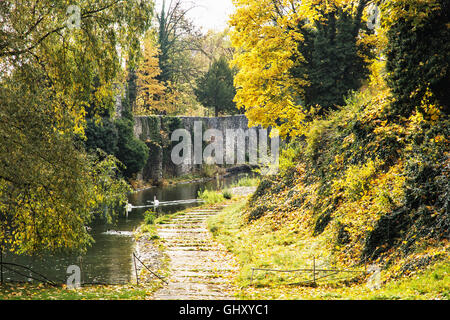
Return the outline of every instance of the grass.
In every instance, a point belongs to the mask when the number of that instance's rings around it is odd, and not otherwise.
[[[210,205],[218,203],[225,201],[225,198],[222,192],[218,191],[209,190],[205,190],[203,191],[198,193],[198,197],[204,201],[206,203],[204,204]]]
[[[7,283],[0,287],[0,300],[147,300],[151,299],[153,294],[161,285],[160,281],[153,281],[139,286],[131,284],[119,285],[108,285],[84,286],[78,289],[70,289],[63,285],[55,287],[48,285],[24,283]],[[182,215],[191,210],[210,208],[212,205],[204,205],[199,207],[187,209],[182,211],[157,217],[150,211],[146,214],[146,218],[143,224],[136,230],[135,235],[136,240],[143,236],[155,241],[155,245],[161,250],[165,249],[162,241],[160,241],[157,231],[158,226],[169,223],[175,217]],[[163,275],[167,277],[168,270],[164,270]],[[162,263],[167,264],[167,261]]]
[[[205,177],[201,174],[190,173],[185,175],[174,177],[168,178],[167,181],[168,184],[173,184],[184,183],[192,181],[200,180],[204,178]]]
[[[153,211],[149,210],[144,214],[144,223],[140,226],[138,228],[135,233],[136,240],[143,236],[143,235],[147,236],[151,240],[158,240],[160,239],[157,232],[158,225],[163,225],[169,223],[171,219],[175,217],[184,213],[186,211],[182,211],[171,214],[162,215],[158,217]]]
[[[294,285],[289,285],[311,277],[288,274],[258,272],[254,274],[254,282],[250,284],[252,268],[298,269],[311,266],[312,256],[319,256],[318,263],[328,267],[334,262],[327,251],[326,244],[312,238],[306,238],[291,230],[289,223],[275,230],[268,219],[261,219],[250,224],[247,223],[242,214],[246,202],[241,200],[224,209],[222,212],[208,220],[208,227],[218,241],[224,244],[237,258],[240,264],[240,270],[236,280],[239,290],[237,297],[243,299],[387,299],[450,299],[450,261],[440,261],[409,277],[384,283],[379,289],[371,290],[367,284],[367,277],[361,276],[343,281],[336,278],[330,280],[319,282],[317,287]]]
[[[260,182],[260,178],[256,177],[251,177],[247,176],[243,178],[242,178],[237,182],[232,184],[231,188],[238,187],[253,187],[258,186],[259,182]]]
[[[141,300],[150,299],[157,286],[145,286],[147,287],[132,285],[106,286],[90,286],[77,289],[69,289],[65,286],[56,287],[39,284],[6,284],[0,287],[0,300]]]
[[[144,214],[144,221],[146,225],[152,225],[154,224],[157,217],[156,218],[156,213],[151,210],[147,210]]]

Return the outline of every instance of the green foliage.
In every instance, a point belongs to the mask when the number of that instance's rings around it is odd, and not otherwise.
[[[436,104],[443,107],[446,113],[450,114],[450,99],[448,93],[450,78],[450,43],[442,40],[450,38],[450,30],[448,26],[450,22],[450,7],[447,0],[438,0],[440,8],[431,12],[428,16],[424,14],[424,19],[418,26],[415,20],[416,16],[405,17],[395,20],[387,34],[388,42],[386,50],[386,69],[388,73],[387,80],[395,100],[392,105],[390,112],[392,117],[404,116],[408,118],[425,97],[428,90],[432,93]],[[399,3],[392,6],[401,6]]]
[[[220,57],[220,59],[213,62],[208,71],[198,81],[197,88],[195,92],[199,101],[206,107],[214,109],[216,118],[220,113],[224,114],[233,113],[237,111],[233,100],[236,93],[233,83],[234,76],[233,71],[229,66],[228,63],[224,57]]]
[[[133,128],[133,121],[126,119],[119,119],[115,121],[118,133],[118,150],[116,157],[122,162],[125,167],[123,171],[125,176],[129,178],[133,177],[137,173],[144,167],[147,161],[149,154],[148,148],[145,143],[134,137]]]
[[[8,3],[0,2],[0,14],[2,21],[0,33],[0,134],[2,141],[0,145],[0,243],[5,244],[16,253],[35,254],[44,251],[71,250],[85,249],[93,241],[85,227],[97,214],[110,219],[116,207],[122,205],[129,187],[122,180],[118,179],[116,169],[118,165],[115,159],[104,154],[99,157],[88,155],[79,141],[84,138],[87,114],[97,117],[113,113],[115,90],[113,83],[117,83],[121,68],[119,49],[133,61],[132,55],[139,49],[139,36],[149,27],[152,9],[152,4],[135,1],[84,0],[76,2],[81,10],[80,28],[68,29],[68,1],[45,1],[33,2],[32,11],[29,2]]]
[[[183,4],[181,0],[169,1],[162,1],[161,10],[156,14],[157,26],[155,31],[155,35],[160,52],[159,57],[159,66],[162,71],[158,78],[170,89],[166,91],[166,95],[171,102],[172,108],[168,110],[168,114],[185,114],[201,116],[205,115],[205,109],[199,102],[194,92],[197,80],[207,69],[213,60],[221,54],[226,54],[229,56],[232,51],[229,47],[226,32],[217,33],[215,32],[209,32],[205,35],[198,28],[193,21],[189,19],[187,12],[193,8],[188,5]]]
[[[428,103],[421,103],[417,109],[428,110],[398,124],[389,122],[383,112],[383,106],[393,102],[386,99],[386,92],[366,90],[355,94],[347,100],[346,107],[331,113],[325,119],[313,121],[307,136],[291,142],[282,153],[280,163],[284,163],[279,174],[270,181],[263,180],[244,211],[248,221],[278,225],[284,221],[302,221],[296,228],[307,233],[306,237],[315,237],[320,241],[327,241],[330,251],[337,260],[357,263],[365,259],[384,259],[385,264],[408,257],[424,243],[441,243],[449,227],[448,210],[448,141],[445,137],[450,136],[448,117],[436,112],[436,108]],[[440,115],[433,121],[431,115]],[[380,107],[379,100],[384,100]]]
[[[361,198],[367,192],[370,187],[370,179],[376,172],[376,167],[373,161],[370,160],[362,166],[356,166],[350,165],[346,171],[342,181],[336,182],[338,185],[343,187],[344,191],[344,195],[349,199],[356,200]]]
[[[133,119],[133,106],[135,105],[137,97],[137,76],[135,68],[129,66],[128,73],[125,85],[125,96],[123,102],[122,118],[125,118],[131,120]]]
[[[232,193],[228,190],[224,190],[222,193],[223,198],[228,200],[232,199]]]
[[[211,164],[205,163],[204,165],[203,163],[201,170],[201,174],[203,177],[212,178],[216,176],[222,169],[217,165],[215,164]]]
[[[214,204],[222,202],[225,200],[223,193],[217,191],[209,190],[205,190],[203,191],[199,191],[198,196],[201,199],[207,204]]]
[[[235,183],[232,184],[232,188],[237,187],[255,187],[259,185],[260,179],[257,177],[251,177],[247,175],[245,177],[240,179]]]
[[[144,221],[146,225],[151,225],[155,224],[156,216],[155,212],[153,210],[149,210],[144,213]]]
[[[133,120],[123,118],[113,121],[105,117],[99,122],[93,119],[87,121],[85,148],[91,152],[101,149],[108,154],[113,155],[119,159],[122,163],[121,167],[123,175],[128,178],[132,178],[137,173],[144,167],[147,161],[149,152],[145,143],[134,137],[133,128]]]
[[[450,228],[450,217],[448,213],[450,204],[450,191],[449,166],[450,162],[448,141],[442,137],[450,137],[450,121],[447,116],[446,119],[433,124],[429,123],[423,123],[421,130],[417,132],[412,138],[411,150],[407,154],[407,162],[405,168],[406,181],[405,184],[405,206],[408,210],[414,225],[407,227],[410,236],[416,235],[423,237],[430,237],[436,239],[445,238]]]
[[[56,300],[99,300],[103,299],[112,300],[142,300],[149,299],[160,286],[159,282],[154,282],[144,287],[132,285],[108,286],[84,286],[80,289],[72,290],[62,286],[54,287],[49,285],[23,284],[19,286],[16,284],[4,284],[0,289],[0,300]]]
[[[96,120],[92,119],[87,120],[87,125],[85,131],[86,138],[85,147],[88,151],[96,151],[97,149],[101,149],[106,153],[112,155],[116,155],[118,151],[118,131],[113,121],[106,118],[98,122]]]
[[[288,285],[291,283],[297,283],[303,280],[310,280],[311,275],[254,272],[252,286],[250,280],[252,276],[252,268],[277,268],[285,270],[311,267],[311,257],[316,256],[316,263],[323,267],[333,262],[327,259],[328,254],[318,257],[327,244],[310,237],[303,238],[299,232],[291,232],[296,222],[292,221],[285,221],[275,230],[267,220],[250,224],[245,223],[242,212],[245,208],[245,203],[237,203],[228,207],[218,214],[208,219],[208,227],[218,241],[224,244],[234,255],[237,259],[240,267],[236,280],[239,287],[238,296],[243,299],[374,299],[378,300],[419,299],[446,299],[450,298],[450,292],[448,284],[450,280],[450,266],[448,257],[442,257],[421,270],[413,267],[411,276],[395,280],[386,281],[386,273],[382,269],[381,278],[382,284],[380,289],[371,289],[367,284],[368,278],[357,278],[352,282],[340,282],[332,276],[319,281],[319,287],[299,286]],[[346,277],[341,273],[335,277],[340,278]]]
[[[361,17],[351,15],[340,8],[327,12],[323,19],[314,23],[314,29],[301,23],[299,27],[305,39],[298,44],[298,51],[306,61],[300,59],[291,70],[293,75],[301,79],[307,74],[309,85],[305,88],[304,101],[307,107],[317,107],[318,114],[323,114],[328,110],[344,105],[344,98],[348,95],[349,91],[356,90],[361,86],[362,81],[368,74],[367,63],[362,56],[369,54],[362,44],[358,44],[357,30],[361,27]]]

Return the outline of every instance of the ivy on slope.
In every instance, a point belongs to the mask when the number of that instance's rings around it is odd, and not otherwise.
[[[395,270],[402,273],[427,264],[444,255],[448,244],[450,220],[449,213],[449,176],[450,172],[449,139],[450,122],[447,114],[425,98],[409,118],[393,121],[389,119],[388,113],[392,100],[388,89],[374,90],[369,89],[352,95],[345,107],[312,124],[305,138],[293,140],[282,153],[280,174],[263,180],[248,204],[245,214],[248,223],[257,223],[261,220],[272,225],[273,231],[290,224],[292,231],[300,238],[319,243],[328,243],[319,249],[332,257],[333,261],[346,266],[365,263],[380,262],[387,266],[395,264]]]

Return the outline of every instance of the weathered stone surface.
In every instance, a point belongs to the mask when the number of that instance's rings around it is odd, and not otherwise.
[[[201,211],[194,210],[172,220],[170,225],[161,226],[158,231],[160,237],[164,242],[167,249],[166,253],[170,259],[171,276],[168,280],[168,284],[154,294],[154,299],[171,300],[185,300],[232,299],[234,288],[232,279],[237,269],[237,264],[233,257],[227,252],[225,248],[214,241],[206,226],[206,220],[209,215],[219,212],[215,210]],[[195,229],[184,230],[184,219],[190,219],[196,217]]]
[[[226,152],[227,140],[227,130],[236,130],[241,129],[244,133],[248,128],[248,120],[245,115],[235,115],[237,116],[211,117],[192,117],[182,116],[178,117],[158,116],[141,116],[135,117],[134,133],[137,138],[147,143],[150,150],[150,157],[146,166],[143,171],[139,176],[144,180],[159,180],[168,175],[179,176],[188,174],[200,169],[201,165],[194,164],[194,126],[195,122],[201,122],[203,134],[206,130],[213,129],[221,131],[223,135],[224,155],[224,164],[226,161]],[[170,157],[172,145],[166,143],[171,139],[172,132],[166,132],[175,129],[173,128],[168,129],[166,123],[179,123],[178,128],[185,129],[192,134],[191,160],[178,166],[173,164]],[[236,144],[235,151],[235,157],[237,152],[237,148],[248,150],[249,140],[247,136],[244,144],[238,144],[236,139],[234,139]],[[165,138],[166,145],[162,142]]]

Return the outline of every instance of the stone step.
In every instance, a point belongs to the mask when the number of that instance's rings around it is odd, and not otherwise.
[[[171,276],[167,285],[155,293],[154,299],[185,299],[190,300],[223,299],[232,299],[232,295],[228,293],[232,286],[230,276],[236,271],[225,254],[225,250],[214,242],[211,234],[207,228],[206,220],[219,212],[219,207],[210,210],[200,209],[178,215],[165,224],[160,226],[157,232],[160,238],[164,240],[167,255],[170,261]]]
[[[219,252],[216,247],[210,246],[186,246],[170,245],[166,245],[168,251],[215,251]]]
[[[190,270],[186,269],[184,270],[177,270],[176,275],[176,277],[202,278],[210,278],[210,279],[214,278],[218,278],[222,279],[227,275],[232,272],[234,271],[230,269],[226,269],[214,271],[209,269],[201,270]]]
[[[168,224],[164,225],[164,229],[160,229],[162,230],[167,229],[173,230],[194,229],[201,229],[203,230],[205,228],[199,228],[204,224],[200,223],[192,224],[187,224],[181,223],[179,224]]]
[[[180,239],[163,239],[166,247],[177,246],[203,246],[207,245],[203,243],[203,239],[204,240],[206,239],[202,237],[203,238],[193,239],[185,239],[184,241],[180,241]]]
[[[229,279],[217,277],[207,277],[205,278],[199,277],[179,276],[175,276],[173,280],[177,282],[184,283],[200,284],[213,285],[218,285],[218,284],[222,285],[226,285],[229,283]]]
[[[208,239],[208,236],[204,234],[198,233],[188,233],[183,235],[183,237],[179,235],[178,238],[175,233],[166,233],[164,234],[159,234],[160,238],[164,239],[167,243],[173,243],[180,240],[184,243],[194,243],[193,240],[198,241]]]
[[[179,282],[169,282],[166,288],[160,290],[162,294],[172,292],[184,293],[189,295],[194,294],[201,294],[215,296],[223,296],[223,292],[227,290],[227,286],[222,284],[209,284],[201,283]]]
[[[216,295],[218,296],[205,295],[195,294],[189,295],[169,294],[161,294],[154,297],[153,298],[153,299],[158,300],[233,300],[235,299],[230,296],[224,296]]]

